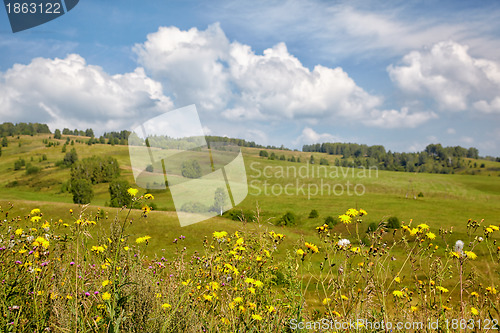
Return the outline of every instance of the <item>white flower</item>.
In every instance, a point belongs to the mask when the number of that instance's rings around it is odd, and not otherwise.
[[[454,251],[460,254],[464,253],[463,252],[464,242],[460,240],[457,240],[454,247]]]
[[[340,240],[339,240],[337,244],[341,247],[348,247],[346,246],[350,245],[350,241],[347,239],[342,239]]]
[[[479,237],[478,240],[480,242],[482,242],[484,240],[483,237]]]

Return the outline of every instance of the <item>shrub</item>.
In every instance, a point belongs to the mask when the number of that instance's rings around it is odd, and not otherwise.
[[[279,219],[278,224],[278,225],[291,226],[295,225],[297,221],[297,218],[295,214],[291,212],[288,212],[285,214]]]
[[[368,226],[367,231],[366,229],[366,233],[370,233],[375,231],[376,229],[377,231],[378,225],[376,222],[371,222]]]
[[[130,207],[132,202],[132,198],[127,191],[130,187],[129,183],[125,180],[114,180],[109,184],[110,201],[109,205],[112,207],[121,207],[125,206]]]
[[[424,194],[421,192],[419,192],[417,196],[420,197],[424,197]]]
[[[190,160],[188,161],[184,161],[182,164],[181,168],[181,172],[183,177],[195,179],[195,178],[199,178],[202,176],[202,172],[201,167],[197,160]]]
[[[255,222],[257,219],[254,212],[249,210],[229,210],[223,213],[223,217],[229,218],[230,219],[234,221],[236,221]]]
[[[262,157],[268,157],[269,155],[267,151],[263,150],[262,149],[259,153],[259,156]]]
[[[68,167],[69,166],[73,165],[78,159],[78,157],[75,149],[73,147],[70,152],[66,153],[66,154],[63,159],[63,165]]]
[[[329,163],[327,159],[323,158],[321,158],[320,161],[320,165],[329,165]]]
[[[26,175],[29,175],[38,173],[38,172],[42,169],[36,166],[34,166],[30,164],[29,163],[26,167]]]
[[[324,221],[324,223],[328,225],[330,227],[332,227],[338,224],[339,222],[339,220],[338,219],[331,216],[327,216]]]
[[[92,199],[94,195],[91,182],[86,179],[74,179],[71,183],[71,191],[73,195],[73,202],[77,204],[89,204]]]
[[[400,228],[401,225],[399,219],[397,217],[393,216],[387,220],[387,228],[394,229]]]
[[[309,218],[315,218],[319,217],[318,211],[314,209],[312,210],[311,211],[308,217]]]
[[[14,166],[14,170],[20,170],[24,165],[25,167],[25,160],[20,158],[16,161],[15,160]]]

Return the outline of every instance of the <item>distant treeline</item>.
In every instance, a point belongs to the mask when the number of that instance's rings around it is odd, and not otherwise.
[[[15,124],[8,122],[6,122],[0,125],[0,137],[12,136],[19,135],[31,135],[40,134],[44,133],[49,134],[51,133],[49,128],[46,124],[32,123],[19,123]]]
[[[377,145],[369,146],[364,144],[344,143],[317,143],[319,144],[303,145],[303,152],[319,152],[334,155],[342,155],[342,158],[335,161],[335,164],[342,166],[376,166],[382,169],[398,171],[420,172],[443,173],[452,173],[454,169],[461,169],[469,166],[470,161],[465,162],[464,158],[480,159],[478,149],[472,147],[467,149],[459,146],[449,147],[444,147],[440,144],[429,144],[424,151],[415,153],[401,153],[388,151],[381,145]],[[488,160],[493,160],[500,161],[500,158],[493,158],[489,157]]]

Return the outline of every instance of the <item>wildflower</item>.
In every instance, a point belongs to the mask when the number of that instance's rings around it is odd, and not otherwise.
[[[346,215],[352,218],[353,217],[357,216],[359,213],[356,209],[352,208],[351,208],[347,210],[345,214]]]
[[[113,283],[109,280],[105,280],[102,282],[102,286],[105,287],[108,285],[112,284]]]
[[[149,236],[142,236],[144,237],[140,237],[136,239],[136,243],[139,244],[146,242],[150,239],[152,238]]]
[[[152,194],[148,193],[144,195],[144,198],[148,200],[154,200],[154,196]]]
[[[41,227],[45,229],[46,231],[50,226],[49,222],[46,221]]]
[[[473,292],[472,291],[471,296],[478,297],[479,297],[479,294],[477,292]]]
[[[101,295],[101,296],[104,301],[107,301],[111,299],[111,294],[107,292],[106,292]]]
[[[243,299],[242,297],[238,297],[234,298],[233,302],[236,303],[240,303],[244,300]]]
[[[229,319],[228,319],[224,317],[222,319],[221,317],[221,322],[226,325],[229,325],[230,323]]]
[[[240,237],[241,238],[238,238],[236,242],[235,242],[238,246],[243,244],[244,243],[244,239]]]
[[[245,283],[250,283],[250,284],[254,283],[255,280],[251,278],[246,278],[245,281]]]
[[[20,228],[15,231],[15,235],[19,236],[23,234],[23,229]]]
[[[410,231],[410,236],[415,236],[419,231],[420,230],[416,228],[412,228]]]
[[[425,235],[431,240],[432,240],[436,238],[436,235],[434,233],[430,232],[429,232]]]
[[[274,306],[270,305],[271,306],[267,306],[267,308],[268,312],[273,313],[276,311]]]
[[[221,239],[227,236],[227,232],[225,231],[217,232],[217,231],[213,233],[213,237],[216,239]]]
[[[398,298],[403,298],[404,294],[402,291],[398,290],[394,290],[393,292],[393,296],[397,297]]]
[[[367,215],[367,213],[364,209],[360,209],[359,211],[359,215],[362,216]]]
[[[330,298],[324,298],[322,302],[324,304],[322,305],[326,305],[330,304],[331,300]]]
[[[259,321],[263,320],[262,319],[262,316],[261,316],[257,314],[252,314],[252,319]]]
[[[213,297],[214,296],[209,295],[205,295],[204,293],[203,298],[207,301],[212,301]]]
[[[297,255],[300,256],[304,256],[305,254],[305,253],[302,249],[298,249],[296,252]]]
[[[217,282],[210,282],[209,284],[212,289],[214,290],[218,290],[220,287],[219,283]]]
[[[477,256],[474,252],[470,251],[465,251],[465,255],[469,258],[473,260],[474,260],[478,257]]]
[[[347,296],[343,295],[341,295],[341,297],[342,299],[347,301],[348,300],[349,300]]]
[[[410,308],[412,312],[416,312],[418,309],[418,307],[416,306],[411,306]]]
[[[126,245],[124,248],[125,251],[128,251],[129,249],[128,245],[127,247]]]
[[[181,282],[184,286],[187,286],[191,281],[191,279],[188,279],[188,280]]]
[[[347,239],[342,239],[338,241],[337,245],[341,247],[348,247],[346,246],[350,245],[350,241]]]
[[[65,297],[69,300],[72,300],[73,298],[73,296],[72,295],[68,295]]]
[[[257,280],[255,280],[254,285],[257,287],[262,287],[263,285],[263,283],[261,281]]]
[[[476,316],[480,313],[479,312],[476,308],[472,307],[471,308],[471,314],[475,316]]]
[[[137,194],[138,193],[138,189],[131,188],[130,187],[127,191],[130,196],[135,197]]]
[[[255,310],[257,306],[255,303],[250,302],[249,301],[248,306],[251,310]]]
[[[37,208],[36,208],[32,210],[31,209],[30,215],[34,216],[39,215],[41,214],[41,210]]]
[[[456,258],[460,258],[460,254],[456,252],[453,251],[449,254],[452,256]]]
[[[309,249],[310,249],[312,253],[318,253],[319,251],[318,247],[315,245],[311,243],[305,242],[305,246]]]
[[[444,311],[449,311],[453,309],[450,307],[448,307],[444,305],[442,307]]]
[[[417,227],[418,229],[423,230],[428,230],[429,228],[430,227],[426,224],[419,224]]]
[[[448,289],[441,286],[437,286],[439,287],[436,287],[436,289],[443,293],[446,293],[450,291]]]
[[[492,286],[488,287],[486,289],[489,293],[494,294],[498,293],[497,292],[496,289]]]
[[[105,251],[105,248],[102,246],[92,246],[91,249],[91,251],[97,253],[101,253]]]
[[[34,222],[35,223],[40,221],[41,219],[41,217],[39,216],[34,216],[32,217],[31,218],[31,222]]]
[[[351,217],[345,214],[341,215],[338,216],[338,217],[343,224],[350,224],[352,221]]]
[[[460,240],[457,240],[454,247],[454,252],[459,253],[457,254],[462,254],[463,252],[464,242]]]
[[[499,231],[500,228],[498,226],[494,225],[491,225],[488,227],[494,231]]]
[[[394,279],[395,282],[400,283],[401,281],[400,277],[398,276],[397,275]]]
[[[249,287],[248,290],[253,294],[255,294],[255,288],[251,287]]]

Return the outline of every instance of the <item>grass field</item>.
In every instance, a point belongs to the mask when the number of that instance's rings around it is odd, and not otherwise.
[[[246,223],[217,216],[203,222],[180,228],[169,191],[152,191],[158,210],[150,212],[146,220],[139,218],[140,210],[134,212],[125,236],[133,239],[147,235],[152,236],[144,253],[151,258],[157,256],[174,260],[185,247],[190,254],[204,251],[204,240],[211,240],[214,232],[223,230],[231,234],[237,231],[249,231],[257,233],[273,231],[285,234],[285,238],[273,256],[276,261],[284,261],[306,242],[318,244],[321,255],[308,256],[307,269],[301,270],[300,275],[304,281],[322,272],[319,265],[325,260],[321,252],[327,251],[331,245],[327,238],[318,239],[317,227],[322,225],[327,215],[336,218],[350,208],[365,209],[368,213],[360,224],[347,226],[340,223],[330,228],[330,234],[350,235],[354,246],[361,239],[372,237],[365,232],[370,223],[386,222],[389,217],[396,216],[407,225],[413,219],[412,225],[425,224],[430,227],[429,231],[439,236],[432,243],[439,246],[437,253],[446,258],[457,240],[469,241],[467,220],[484,220],[483,225],[500,225],[500,163],[478,160],[476,165],[485,164],[483,168],[470,169],[448,175],[440,174],[411,173],[334,167],[333,163],[338,156],[314,153],[315,159],[326,158],[331,162],[329,166],[306,164],[311,154],[295,151],[278,151],[277,155],[301,157],[302,163],[266,159],[258,156],[260,149],[242,148],[244,156],[250,193],[234,210],[259,213],[259,223]],[[66,154],[61,151],[65,140],[54,140],[49,135],[9,137],[9,146],[3,148],[0,160],[0,205],[4,210],[13,204],[12,215],[27,216],[33,208],[39,208],[44,215],[55,220],[74,221],[70,209],[76,214],[82,210],[82,206],[72,204],[72,194],[64,190],[64,184],[69,180],[70,169],[54,166]],[[102,237],[108,232],[114,218],[123,219],[127,211],[106,207],[109,200],[108,183],[93,186],[95,195],[90,205],[83,208],[92,217],[101,207],[107,215],[91,233],[90,245],[98,245]],[[71,140],[82,140],[66,147],[68,152],[74,146],[80,159],[92,156],[111,156],[117,159],[121,168],[121,177],[134,184],[127,147],[96,144],[88,146],[81,137],[70,137]],[[489,260],[491,255],[485,248],[474,251],[479,258],[470,264],[470,270],[480,274],[484,285],[499,285],[499,272],[490,268]],[[394,261],[389,263],[388,272],[395,275],[403,265],[408,248],[400,247],[391,251]],[[305,286],[309,310],[323,307],[317,284]],[[14,162],[20,158],[42,169],[39,173],[28,175],[24,167],[14,171]],[[297,217],[296,225],[283,227],[275,225],[286,212],[293,212]],[[379,239],[389,245],[402,242],[402,236],[393,236],[390,230]],[[450,295],[457,296],[456,280],[442,284],[451,290]],[[409,279],[413,270],[406,266],[399,274]],[[307,218],[312,209],[318,210],[319,217]],[[354,259],[353,264],[361,264],[364,258]],[[186,237],[181,244],[177,241],[181,235]],[[445,229],[453,232],[441,237]],[[55,143],[50,148],[42,141]],[[493,234],[491,241],[499,238]],[[140,188],[140,195],[146,191]],[[357,227],[359,237],[355,236]]]

